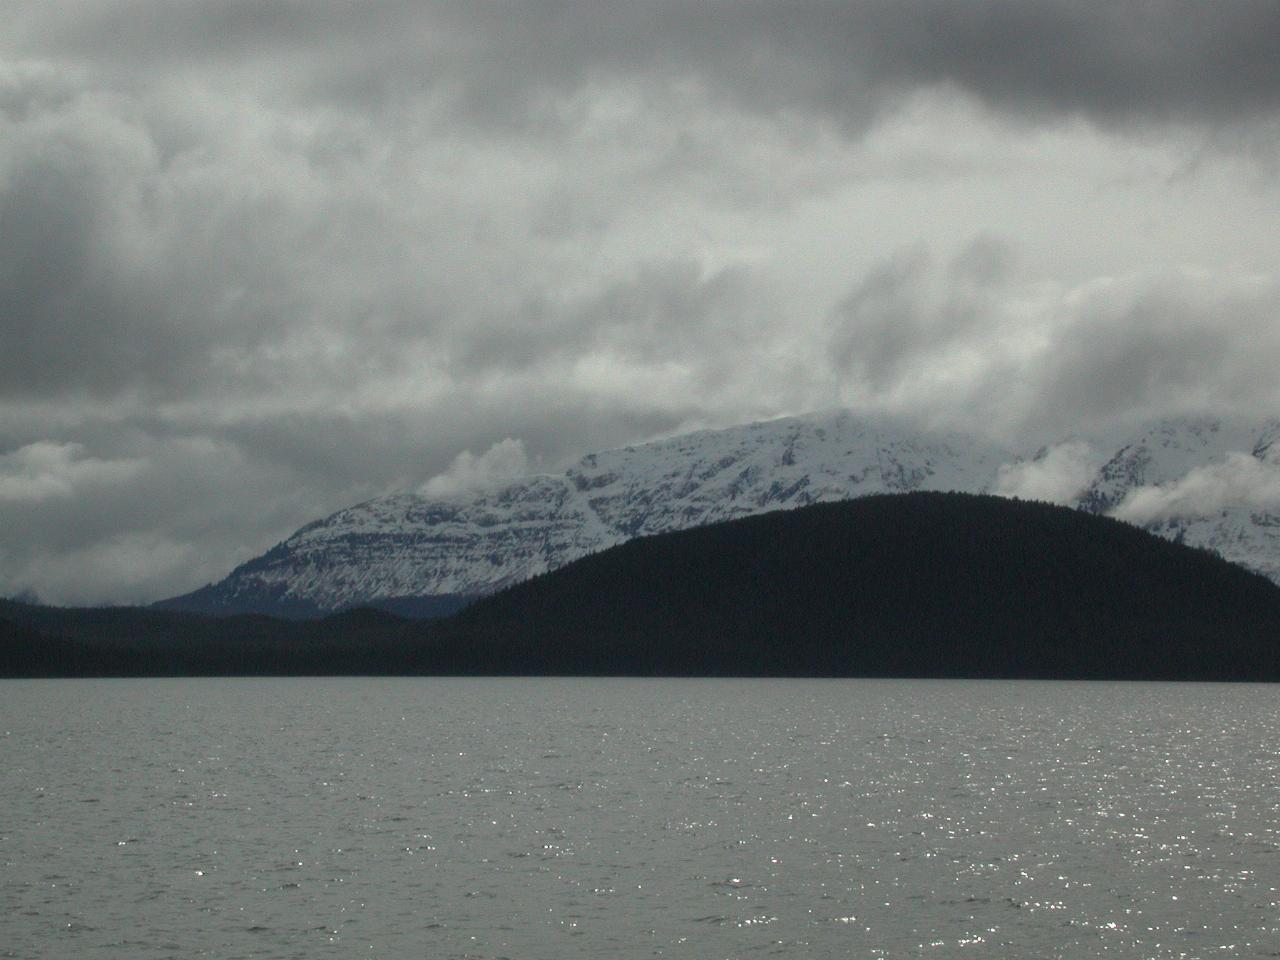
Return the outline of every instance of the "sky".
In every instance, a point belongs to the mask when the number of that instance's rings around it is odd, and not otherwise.
[[[840,407],[1022,443],[1115,434],[1163,414],[1280,412],[1280,11],[1276,2],[719,2],[424,2],[420,0],[0,0],[0,512],[0,591],[61,603],[148,602],[216,580],[308,521],[367,498],[400,489],[450,490],[489,472],[553,469],[586,452],[686,430]]]

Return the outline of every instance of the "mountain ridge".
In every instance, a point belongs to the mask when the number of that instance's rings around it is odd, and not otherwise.
[[[0,601],[0,676],[521,675],[900,677],[1280,681],[1280,586],[1211,553],[1165,540],[1114,519],[1054,505],[963,493],[913,492],[815,504],[636,538],[508,587],[441,621],[409,621],[377,611],[355,610],[305,622],[254,616],[221,617],[139,608],[63,609]]]
[[[158,606],[212,613],[256,612],[307,618],[362,604],[427,616],[448,613],[474,599],[635,537],[780,509],[880,493],[945,490],[973,493],[998,492],[1003,469],[1036,460],[958,433],[924,431],[837,411],[692,433],[587,455],[562,473],[508,479],[444,498],[403,492],[366,501],[310,523],[220,581]],[[1141,429],[1107,456],[1071,504],[1090,513],[1116,513],[1136,490],[1159,489],[1238,452],[1280,473],[1280,423],[1272,419],[1255,423],[1189,417],[1164,419]],[[1142,524],[1164,537],[1211,548],[1280,582],[1280,515],[1229,505],[1208,514],[1163,514]]]

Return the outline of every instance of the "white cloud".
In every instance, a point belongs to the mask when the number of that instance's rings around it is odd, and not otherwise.
[[[525,475],[530,472],[530,463],[523,443],[520,439],[506,438],[494,444],[486,451],[478,456],[466,449],[456,457],[447,470],[433,477],[420,487],[420,491],[424,496],[444,498],[464,493],[503,480]]]
[[[86,456],[82,444],[42,441],[26,445],[12,452],[0,455],[0,501],[14,504],[37,503],[54,498],[69,498],[82,491],[86,485],[109,485],[127,481],[138,474],[142,464],[133,460],[105,460]]]
[[[1280,465],[1243,453],[1230,453],[1222,461],[1194,468],[1178,481],[1164,485],[1142,487],[1131,491],[1112,513],[1117,518],[1137,524],[1145,524],[1173,516],[1203,516],[1215,514],[1226,508],[1239,507],[1263,511],[1280,510]]]
[[[1101,457],[1089,442],[1079,439],[1073,439],[1045,448],[1032,459],[1003,465],[999,469],[994,491],[997,495],[1069,505],[1076,500],[1092,480],[1101,464]]]

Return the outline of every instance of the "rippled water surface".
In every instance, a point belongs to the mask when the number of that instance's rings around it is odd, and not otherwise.
[[[720,957],[1280,957],[1280,689],[1270,686],[769,680],[354,679],[0,681],[0,957],[559,958]]]

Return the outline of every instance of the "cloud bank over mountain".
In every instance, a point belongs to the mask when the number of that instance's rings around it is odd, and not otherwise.
[[[1097,9],[1069,3],[559,3],[515,5],[256,1],[213,6],[138,0],[9,4],[0,62],[0,593],[32,588],[54,601],[150,600],[212,579],[312,518],[392,489],[414,489],[508,439],[549,468],[581,453],[681,430],[843,405],[1016,439],[1117,433],[1150,417],[1189,410],[1280,410],[1277,144],[1280,131],[1280,16],[1274,4],[1161,2]]]
[[[995,495],[1067,505],[1074,504],[1094,479],[1103,459],[1089,442],[1078,438],[1045,447],[1031,459],[1007,463],[1000,467],[992,491]]]
[[[1146,524],[1173,516],[1211,515],[1228,507],[1242,507],[1261,512],[1280,512],[1280,472],[1275,463],[1262,460],[1243,452],[1232,452],[1222,461],[1195,468],[1173,483],[1146,486],[1133,491],[1119,504],[1113,514],[1119,518],[1137,524]]]

